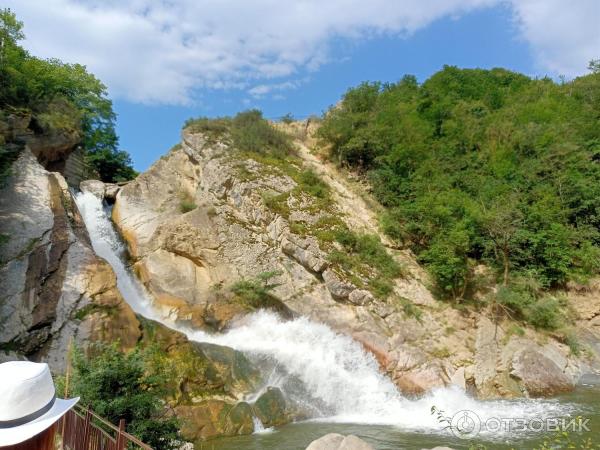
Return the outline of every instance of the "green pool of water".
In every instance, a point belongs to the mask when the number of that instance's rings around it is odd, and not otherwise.
[[[487,438],[461,439],[455,437],[448,431],[444,431],[441,424],[439,432],[410,432],[391,426],[327,423],[309,421],[290,424],[263,433],[209,441],[195,447],[204,450],[304,450],[310,442],[328,433],[354,434],[368,442],[377,450],[406,450],[429,448],[437,446],[447,446],[457,449],[466,449],[475,448],[479,445],[488,450],[502,449],[538,449],[543,442],[552,440],[557,432],[535,432],[523,433],[498,439],[492,436],[492,440]],[[574,405],[576,413],[582,417],[590,431],[569,433],[569,439],[577,443],[584,439],[589,439],[600,447],[600,385],[596,379],[583,384],[572,393],[560,397],[558,401]],[[565,448],[565,444],[558,444],[557,448]]]

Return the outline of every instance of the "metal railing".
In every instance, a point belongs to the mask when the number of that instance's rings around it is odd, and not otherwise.
[[[62,439],[63,448],[67,450],[126,450],[134,449],[151,450],[153,449],[125,431],[125,420],[121,419],[117,427],[94,413],[89,409],[75,407],[67,412],[61,419],[58,424],[58,432]]]

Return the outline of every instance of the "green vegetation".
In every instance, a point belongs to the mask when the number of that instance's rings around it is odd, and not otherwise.
[[[250,279],[245,279],[238,281],[231,286],[230,290],[236,297],[237,301],[247,307],[254,309],[268,306],[272,304],[274,299],[271,291],[280,285],[270,283],[271,279],[282,274],[278,271],[269,271],[259,274],[256,278]]]
[[[293,154],[293,146],[289,136],[273,127],[262,115],[261,111],[254,109],[238,113],[234,118],[227,117],[213,118],[202,117],[195,119],[188,119],[183,127],[197,133],[203,133],[213,140],[230,138],[238,151],[264,156],[268,156],[281,159]]]
[[[189,193],[185,192],[180,195],[180,202],[179,206],[180,212],[184,214],[185,213],[189,212],[197,208],[197,206],[193,198]]]
[[[0,93],[0,122],[9,114],[24,117],[31,115],[30,128],[37,133],[64,132],[74,132],[81,136],[82,144],[88,155],[88,161],[104,181],[120,181],[133,178],[136,174],[132,168],[129,155],[118,148],[118,139],[115,132],[115,115],[104,85],[79,64],[66,64],[56,59],[43,60],[32,56],[18,44],[24,38],[23,25],[9,9],[0,9]],[[16,156],[4,146],[4,139],[0,134],[0,181],[6,177],[8,168]]]
[[[295,119],[291,113],[286,113],[285,115],[280,118],[280,121],[285,124],[290,124],[294,122],[295,120]]]
[[[346,93],[340,106],[329,110],[319,131],[320,138],[328,146],[331,158],[340,164],[364,174],[370,179],[374,194],[385,209],[381,221],[386,232],[396,240],[409,246],[430,271],[440,296],[460,300],[468,298],[475,285],[474,267],[481,262],[496,269],[497,281],[503,286],[498,299],[508,310],[539,327],[555,328],[561,307],[560,302],[544,297],[540,292],[562,287],[570,280],[583,281],[597,274],[600,266],[600,70],[560,85],[549,79],[534,79],[502,69],[484,70],[446,67],[421,84],[409,75],[396,84],[364,83]],[[533,279],[536,293],[525,293],[515,282],[522,278]]]
[[[167,449],[179,448],[176,444],[178,424],[175,418],[167,416],[161,399],[168,393],[167,371],[148,371],[153,366],[149,363],[150,351],[137,349],[128,353],[121,353],[115,345],[97,344],[92,350],[93,357],[86,357],[80,349],[74,348],[72,356],[73,367],[72,386],[72,395],[80,396],[82,405],[89,406],[98,414],[115,424],[121,419],[125,419],[127,431],[154,448]]]
[[[377,236],[352,232],[344,226],[334,230],[334,241],[341,245],[342,250],[334,249],[329,253],[329,260],[331,264],[345,272],[348,276],[357,286],[362,287],[366,279],[369,288],[374,295],[380,298],[387,298],[393,291],[393,280],[402,275],[401,267],[387,251]]]

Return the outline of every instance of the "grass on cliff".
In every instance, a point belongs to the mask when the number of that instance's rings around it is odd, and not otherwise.
[[[384,299],[392,295],[394,279],[403,275],[402,267],[387,251],[378,236],[354,232],[343,226],[333,232],[334,240],[339,246],[330,251],[328,258],[330,263],[347,274],[351,280],[359,287],[367,286],[370,291],[378,298]]]
[[[180,194],[180,199],[179,208],[181,213],[184,214],[193,210],[197,208],[197,206],[192,195],[186,192],[184,192]]]
[[[269,306],[273,301],[272,290],[276,288],[280,284],[270,283],[273,278],[281,275],[281,271],[268,271],[260,274],[255,278],[243,279],[236,282],[230,288],[231,292],[235,295],[238,302],[247,307],[253,309]]]
[[[279,159],[284,159],[294,153],[294,147],[291,138],[285,133],[275,128],[263,117],[262,112],[256,109],[252,109],[238,113],[235,117],[223,117],[213,118],[203,117],[186,120],[184,128],[197,133],[203,133],[212,140],[225,139],[230,139],[236,150],[262,156],[267,156]]]

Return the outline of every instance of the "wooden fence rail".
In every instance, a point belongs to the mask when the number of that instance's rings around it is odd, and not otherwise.
[[[63,444],[63,448],[67,450],[130,450],[134,449],[151,450],[153,449],[145,444],[135,437],[125,432],[125,420],[120,420],[119,428],[94,413],[90,410],[76,407],[67,412],[58,423],[58,432],[61,436]]]

